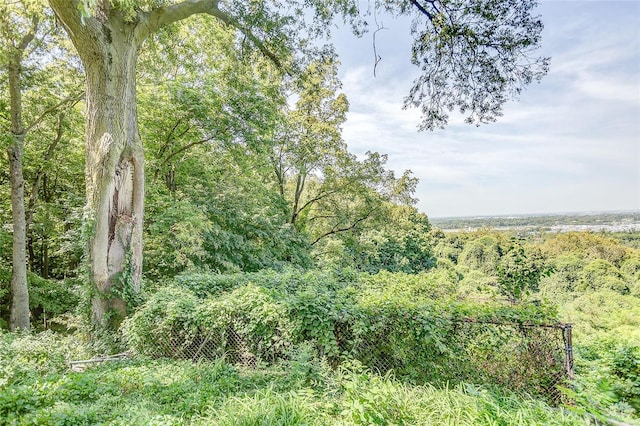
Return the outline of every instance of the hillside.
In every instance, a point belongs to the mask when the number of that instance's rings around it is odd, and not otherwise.
[[[605,233],[536,234],[523,239],[508,231],[443,232],[436,229],[427,235],[433,258],[422,271],[412,273],[384,271],[359,272],[349,267],[306,271],[295,269],[229,274],[188,272],[148,287],[132,316],[125,321],[116,340],[87,340],[87,328],[73,307],[77,300],[52,291],[51,282],[33,276],[30,282],[44,304],[50,294],[68,305],[47,304],[47,324],[68,332],[20,336],[5,333],[0,336],[0,367],[3,372],[0,411],[10,424],[256,424],[266,418],[274,424],[584,424],[596,419],[638,423],[640,408],[640,251]],[[133,357],[128,361],[89,364],[84,372],[69,371],[68,362],[102,354],[110,347],[112,352],[126,350]],[[575,379],[566,382],[566,335],[560,325],[572,323]]]
[[[444,230],[475,230],[485,228],[507,230],[563,232],[574,231],[596,231],[619,232],[640,231],[640,212],[612,212],[604,213],[586,212],[584,213],[575,213],[540,215],[498,216],[461,217],[441,218],[431,218],[432,224]]]

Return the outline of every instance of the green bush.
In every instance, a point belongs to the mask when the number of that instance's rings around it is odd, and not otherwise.
[[[157,292],[131,317],[125,320],[122,328],[123,334],[129,345],[142,354],[158,355],[176,358],[188,357],[210,336],[217,336],[222,355],[224,348],[223,342],[232,334],[234,339],[239,339],[245,347],[234,347],[235,350],[244,352],[260,359],[272,359],[283,356],[291,346],[292,328],[284,306],[276,302],[266,289],[252,284],[248,284],[218,296],[199,300],[191,290],[169,287]]]
[[[393,273],[382,271],[376,274],[360,274],[357,282],[358,296],[361,301],[366,301],[368,297],[375,298],[382,297],[393,300],[399,304],[428,301],[447,300],[454,297],[458,281],[458,275],[450,268],[435,268],[430,271],[417,274]]]
[[[577,379],[574,384],[575,394],[571,394],[579,404],[591,412],[600,415],[608,412],[608,415],[640,417],[640,347],[637,342],[623,342],[612,336],[601,339],[586,341],[577,348],[576,369]]]
[[[518,389],[541,393],[562,368],[562,362],[536,376],[534,368],[544,368],[545,359],[527,358],[528,368],[516,381],[512,376],[529,352],[528,345],[545,340],[543,336],[521,330],[519,325],[553,322],[556,312],[548,306],[471,303],[457,300],[447,295],[455,292],[457,275],[450,268],[436,269],[429,272],[413,275],[398,273],[354,274],[350,271],[321,272],[268,272],[211,277],[200,275],[203,279],[198,283],[197,277],[181,277],[175,282],[190,288],[168,287],[158,291],[123,325],[123,333],[129,344],[139,353],[177,358],[194,356],[208,342],[215,346],[218,356],[226,355],[249,365],[261,362],[271,363],[288,358],[290,353],[303,345],[309,345],[335,365],[344,357],[358,359],[383,373],[392,368],[398,376],[421,382],[436,381],[484,380]]]
[[[241,356],[247,355],[262,360],[274,361],[281,358],[288,353],[292,345],[292,325],[285,306],[277,301],[268,290],[250,283],[218,297],[207,299],[198,309],[197,314],[201,324],[208,330],[216,330],[221,333],[231,329],[241,343],[239,347],[235,347],[236,351],[242,351]]]
[[[29,292],[29,305],[32,318],[32,324],[37,328],[40,323],[66,313],[74,312],[80,301],[80,293],[79,286],[71,280],[65,281],[48,280],[42,278],[35,274],[28,272],[27,277]],[[11,268],[0,267],[0,328],[5,328],[8,323],[11,302],[9,293],[11,278]]]
[[[74,335],[64,336],[57,335],[49,330],[38,334],[26,334],[4,333],[0,330],[0,387],[28,382],[33,377],[65,371],[68,367],[67,363],[73,359],[81,359],[90,355],[84,346],[78,342],[78,337]]]

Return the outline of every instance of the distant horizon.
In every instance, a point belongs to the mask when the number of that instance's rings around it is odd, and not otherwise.
[[[564,216],[582,216],[610,214],[640,214],[640,209],[632,209],[630,210],[606,210],[598,211],[594,210],[590,211],[576,211],[556,212],[536,213],[490,214],[467,215],[459,216],[431,216],[426,212],[424,212],[430,220],[447,219],[472,219],[495,218],[504,218],[541,217]]]

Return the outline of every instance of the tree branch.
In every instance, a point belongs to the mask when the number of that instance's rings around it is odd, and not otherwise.
[[[296,181],[296,186],[294,194],[294,204],[292,214],[289,223],[295,225],[298,216],[301,210],[298,210],[299,200],[300,202],[300,197],[305,186],[306,177],[306,173],[301,173],[298,174]]]
[[[410,0],[410,3],[414,5],[417,9],[425,15],[426,15],[428,19],[432,22],[433,22],[433,17],[431,13],[423,6],[416,0]]]
[[[38,16],[32,16],[32,27],[29,33],[25,34],[20,43],[17,49],[21,52],[25,51],[28,46],[35,37],[38,30],[39,20]]]
[[[49,145],[42,162],[35,175],[27,208],[25,213],[26,229],[26,234],[29,235],[29,228],[33,220],[33,215],[38,197],[38,193],[42,179],[45,174],[44,167],[44,163],[49,162],[53,157],[54,152],[64,133],[63,122],[65,116],[65,112],[60,112],[58,115],[58,119],[56,135]]]
[[[64,99],[56,104],[44,110],[37,119],[36,119],[26,128],[25,133],[30,131],[40,124],[47,115],[57,111],[63,106],[68,103],[70,104],[69,107],[73,106],[85,97],[84,91],[80,93]]]
[[[352,224],[346,227],[340,228],[335,228],[321,235],[314,240],[310,245],[312,246],[319,242],[322,239],[327,237],[341,232],[345,232],[353,229],[360,223],[370,217],[374,210],[369,210],[366,215],[358,219]]]
[[[79,54],[86,51],[88,45],[94,47],[91,41],[95,38],[89,35],[96,35],[96,30],[95,23],[92,23],[93,19],[83,19],[79,6],[79,0],[49,0],[49,4],[58,18],[66,29]]]
[[[254,35],[249,28],[245,27],[238,19],[219,9],[219,4],[218,0],[189,0],[169,6],[157,8],[148,13],[136,30],[136,37],[139,43],[152,34],[164,27],[187,18],[195,14],[207,14],[215,17],[225,24],[238,30],[244,35],[267,57],[280,69],[284,69],[283,65],[277,56],[266,47],[264,42]]]
[[[298,214],[303,211],[314,203],[321,200],[326,197],[344,190],[351,186],[356,182],[349,180],[348,182],[342,185],[338,186],[331,190],[327,191],[320,191],[316,196],[309,200],[303,205],[298,210]]]
[[[173,134],[184,119],[184,117],[180,117],[176,122],[168,134],[163,145],[158,151],[156,155],[157,158],[160,159],[168,148],[171,143],[177,139],[173,137]],[[191,128],[191,126],[187,126],[187,129],[179,134],[177,137],[179,137],[187,133]]]
[[[159,168],[167,164],[170,159],[192,147],[198,145],[203,144],[214,139],[221,132],[216,132],[215,134],[207,138],[192,142],[174,151],[167,156],[161,163],[158,167]]]
[[[32,26],[27,34],[24,35],[13,51],[9,54],[7,68],[8,73],[10,113],[11,120],[10,129],[14,136],[23,136],[27,133],[28,129],[24,130],[22,115],[22,83],[21,81],[23,73],[22,65],[23,55],[25,50],[35,37],[38,27],[38,20],[37,16],[32,16]]]
[[[156,32],[166,26],[177,22],[196,14],[208,14],[212,15],[218,8],[218,0],[188,0],[176,4],[163,7],[159,7],[154,9],[146,15],[146,19],[136,28],[136,32],[137,38],[141,41],[150,35]]]
[[[277,68],[285,70],[285,68],[279,58],[265,46],[263,42],[252,33],[251,30],[242,25],[238,20],[216,8],[216,13],[212,14],[226,24],[242,32],[260,51],[264,55],[272,61]]]

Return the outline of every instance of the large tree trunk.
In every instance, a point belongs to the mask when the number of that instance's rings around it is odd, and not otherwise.
[[[90,267],[90,277],[94,292],[92,303],[93,322],[113,329],[127,312],[127,295],[132,295],[140,290],[142,255],[142,225],[144,190],[143,150],[138,131],[136,104],[136,82],[135,71],[138,49],[147,37],[163,27],[198,13],[207,13],[230,25],[236,25],[262,51],[275,61],[277,60],[251,32],[239,26],[236,20],[218,9],[218,2],[214,0],[192,0],[159,6],[146,13],[134,6],[125,11],[119,8],[118,2],[103,0],[94,1],[96,7],[91,16],[80,16],[80,0],[49,0],[50,5],[64,26],[79,54],[84,65],[87,79],[86,96],[86,187],[87,195],[86,224],[89,236],[88,246]]]
[[[137,123],[135,75],[138,46],[134,39],[133,28],[121,21],[114,24],[113,19],[110,25],[104,27],[104,38],[98,49],[83,55],[87,79],[86,98],[87,107],[86,148],[86,184],[89,242],[90,278],[95,292],[92,301],[92,316],[95,323],[111,328],[116,327],[127,312],[127,296],[137,293],[140,289],[142,256],[142,229],[144,190],[144,156]]]
[[[144,188],[144,155],[138,129],[136,105],[136,64],[139,46],[144,38],[136,33],[137,22],[126,19],[120,11],[112,9],[108,1],[100,2],[100,7],[95,16],[83,20],[79,18],[76,0],[51,0],[50,4],[64,25],[82,60],[86,75],[86,161],[85,180],[87,201],[85,215],[89,268],[89,277],[92,294],[92,320],[94,324],[114,330],[126,315],[128,302],[140,289],[142,258],[142,231]]]

